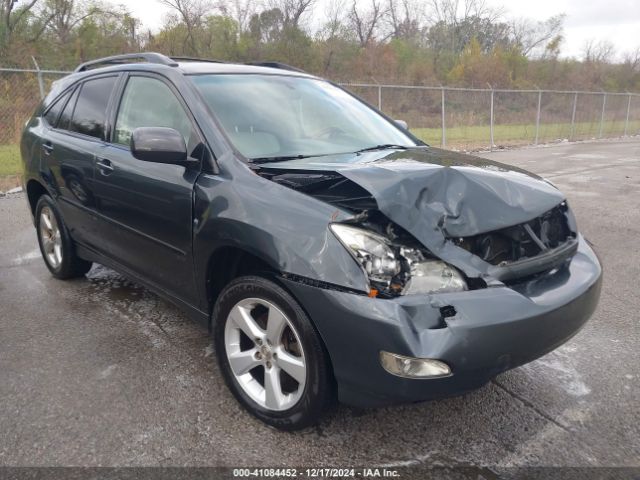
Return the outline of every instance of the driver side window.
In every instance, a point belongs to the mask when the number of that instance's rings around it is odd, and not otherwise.
[[[132,134],[135,129],[141,127],[166,127],[175,129],[182,134],[188,147],[192,146],[195,138],[191,122],[182,105],[168,86],[160,80],[148,77],[132,76],[128,81],[120,105],[116,120],[113,143],[129,146]]]

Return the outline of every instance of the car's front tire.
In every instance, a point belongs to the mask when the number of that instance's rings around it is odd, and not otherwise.
[[[75,251],[75,247],[60,213],[56,205],[50,196],[42,195],[37,202],[35,212],[35,223],[40,250],[46,266],[54,277],[60,279],[68,279],[83,276],[90,270],[92,263],[78,257]]]
[[[214,337],[218,361],[227,384],[234,395],[243,406],[263,422],[282,430],[297,430],[315,423],[332,401],[334,395],[331,368],[321,339],[304,311],[291,295],[274,282],[258,276],[246,276],[233,280],[221,293],[213,311]]]

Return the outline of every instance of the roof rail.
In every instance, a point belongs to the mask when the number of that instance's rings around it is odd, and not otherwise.
[[[267,67],[298,72],[303,73],[308,73],[303,70],[286,64],[280,62],[268,61],[261,61],[257,62],[247,62],[246,65],[257,66]]]
[[[185,62],[198,62],[219,63],[227,63],[221,60],[194,57],[184,56],[171,56],[170,59],[175,61],[178,62],[184,61]]]
[[[83,63],[76,68],[73,72],[82,72],[93,68],[97,68],[104,66],[131,63],[135,63],[136,60],[141,60],[145,62],[170,66],[177,66],[177,63],[168,57],[162,54],[153,52],[144,52],[140,53],[136,53],[117,55],[94,60]]]

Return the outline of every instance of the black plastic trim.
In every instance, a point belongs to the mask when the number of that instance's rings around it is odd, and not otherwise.
[[[491,266],[488,271],[488,274],[501,281],[507,281],[525,277],[560,266],[564,261],[575,254],[578,249],[578,240],[575,238],[570,238],[563,244],[554,249],[548,250],[535,257],[524,259],[501,266]]]

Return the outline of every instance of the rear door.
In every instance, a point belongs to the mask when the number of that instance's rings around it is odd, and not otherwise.
[[[105,145],[106,125],[113,92],[118,78],[117,74],[89,78],[68,91],[45,113],[44,118],[49,127],[43,138],[41,161],[43,170],[50,178],[50,183],[56,186],[58,204],[71,234],[74,239],[99,251],[105,251],[104,244],[98,234],[96,220],[96,204],[93,189],[94,172],[93,167],[96,152]]]
[[[192,219],[193,185],[200,171],[199,167],[189,168],[183,166],[140,161],[132,156],[129,146],[133,129],[140,127],[167,127],[176,129],[183,135],[189,151],[195,156],[202,152],[203,144],[188,110],[172,84],[163,77],[147,73],[131,73],[126,79],[115,115],[111,141],[97,155],[95,173],[95,192],[101,224],[101,236],[108,245],[112,256],[122,265],[149,280],[158,287],[191,304],[197,304],[192,255]]]

